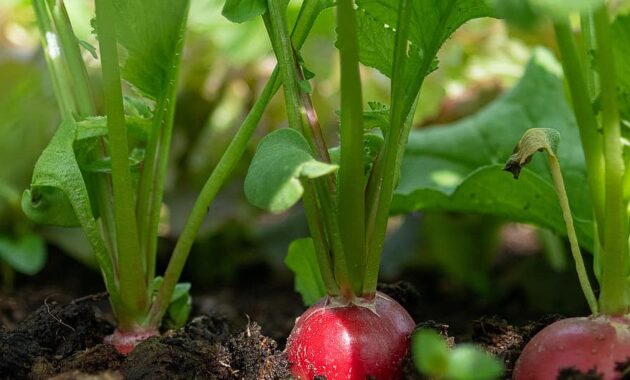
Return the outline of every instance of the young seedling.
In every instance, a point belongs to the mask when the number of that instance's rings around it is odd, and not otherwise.
[[[296,282],[306,299],[313,300],[325,295],[299,317],[287,343],[287,352],[294,376],[307,380],[321,375],[329,380],[377,378],[381,380],[396,379],[401,375],[401,364],[407,352],[414,323],[410,316],[396,301],[377,291],[378,272],[393,192],[398,180],[402,155],[411,128],[419,91],[425,77],[434,70],[437,51],[452,32],[469,19],[488,15],[489,11],[483,1],[416,1],[404,0],[387,3],[362,0],[337,0],[337,45],[340,56],[340,147],[329,150],[319,125],[317,115],[310,98],[311,87],[308,81],[312,75],[303,65],[303,59],[291,43],[286,24],[286,2],[261,0],[239,6],[239,1],[227,1],[225,10],[249,16],[254,2],[265,22],[279,66],[290,128],[274,131],[261,141],[245,181],[245,193],[252,204],[274,212],[284,211],[302,198],[311,237],[291,244],[288,260],[300,275]],[[391,104],[389,108],[372,103],[370,111],[364,114],[359,61],[376,68],[391,78]],[[333,6],[331,1],[305,1],[303,6]]]
[[[495,380],[500,378],[504,371],[503,364],[498,360],[472,344],[461,344],[452,349],[448,347],[446,340],[436,331],[428,329],[421,329],[414,334],[412,341],[414,363],[421,372],[432,379],[441,380]]]
[[[96,16],[93,23],[98,41],[103,85],[104,115],[98,113],[80,48],[86,46],[93,54],[97,50],[75,37],[62,1],[34,0],[34,6],[46,57],[63,120],[56,133],[36,164],[31,186],[22,196],[22,208],[29,218],[39,223],[63,226],[81,226],[99,264],[117,323],[115,333],[105,339],[125,355],[140,341],[157,334],[161,325],[178,326],[186,322],[191,306],[188,284],[177,282],[197,233],[215,196],[242,156],[267,104],[279,87],[278,73],[274,74],[202,189],[174,249],[163,278],[155,275],[158,231],[176,100],[177,81],[189,5],[189,1],[153,0],[96,0]],[[318,9],[305,9],[295,26],[294,43],[301,47],[318,13]]]
[[[597,298],[592,290],[579,248],[577,236],[557,156],[559,133],[551,129],[534,129],[526,132],[505,167],[517,178],[522,167],[529,162],[536,151],[544,151],[547,155],[553,182],[563,214],[579,280],[591,311],[590,317],[564,319],[545,328],[530,341],[523,351],[514,371],[514,380],[532,380],[555,379],[562,369],[571,368],[586,372],[592,370],[606,380],[620,379],[617,364],[627,362],[630,357],[630,321],[627,317],[630,305],[628,234],[628,210],[630,175],[626,172],[620,111],[629,106],[618,98],[618,90],[627,91],[623,86],[618,86],[618,72],[627,84],[627,79],[614,68],[628,56],[618,56],[623,50],[613,51],[611,29],[627,31],[630,25],[626,16],[620,16],[611,27],[610,17],[606,5],[602,0],[582,3],[580,22],[583,40],[581,56],[569,22],[568,14],[576,9],[555,9],[552,15],[556,36],[580,134],[585,157],[595,226],[595,273],[599,281],[600,291]],[[579,59],[591,56],[595,59]]]

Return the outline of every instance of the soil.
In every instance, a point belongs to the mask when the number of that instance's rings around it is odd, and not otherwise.
[[[264,287],[258,290],[224,289],[215,294],[196,297],[195,312],[202,310],[205,314],[195,318],[182,329],[170,331],[142,343],[125,358],[110,346],[101,343],[104,337],[113,331],[113,324],[101,310],[106,310],[106,294],[97,294],[62,304],[47,297],[39,308],[10,330],[0,330],[0,370],[3,379],[289,379],[288,364],[281,349],[292,325],[292,317],[299,314],[302,307],[299,298],[283,289]],[[541,328],[558,318],[553,318],[517,328],[498,318],[484,318],[474,322],[472,340],[499,357],[511,368],[525,342]],[[415,316],[422,314],[422,298],[416,289],[407,282],[380,285],[380,290],[395,298]],[[225,302],[236,299],[248,306],[253,315],[268,326],[263,332],[259,324],[239,315],[235,308],[240,307]],[[423,321],[417,328],[433,327],[448,337],[448,326],[434,321]],[[405,366],[404,379],[424,379],[414,368],[412,361],[408,360]],[[268,307],[270,297],[280,297],[279,307],[272,310]],[[7,319],[6,305],[15,304],[16,298],[2,302],[5,307],[3,315]],[[449,336],[450,343],[454,344],[456,339]],[[280,346],[273,337],[281,341]]]
[[[262,278],[273,281],[249,278],[241,284],[197,290],[193,295],[193,319],[183,328],[145,341],[125,358],[109,346],[102,344],[103,337],[114,331],[105,293],[97,293],[101,286],[98,277],[70,260],[62,259],[61,263],[52,262],[38,280],[29,279],[10,296],[0,294],[0,379],[275,379],[289,379],[288,363],[282,351],[295,318],[305,309],[289,280],[262,270]],[[475,343],[504,360],[507,370],[505,378],[509,379],[515,361],[526,342],[539,330],[560,317],[550,316],[527,321],[538,313],[510,313],[510,310],[526,310],[525,298],[510,290],[500,299],[491,303],[468,293],[444,288],[444,279],[434,273],[417,271],[401,275],[411,281],[382,285],[378,288],[402,304],[421,327],[434,328],[449,338],[450,345],[466,341]],[[404,379],[423,380],[410,359],[405,364]],[[567,371],[562,379],[593,379],[592,375]],[[86,292],[94,294],[72,300]],[[498,312],[513,323],[494,315]],[[56,283],[54,289],[45,285]]]

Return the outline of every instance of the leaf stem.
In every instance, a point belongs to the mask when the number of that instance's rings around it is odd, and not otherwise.
[[[380,153],[374,165],[366,193],[367,209],[367,252],[364,277],[363,293],[368,295],[375,294],[377,286],[381,255],[384,243],[391,202],[398,174],[400,161],[406,140],[404,123],[410,121],[405,111],[405,97],[406,91],[405,70],[408,57],[407,53],[410,18],[412,13],[410,0],[401,0],[398,9],[398,23],[396,27],[396,35],[391,85],[391,96],[392,102],[390,116],[390,128],[386,135],[383,149]]]
[[[338,214],[340,234],[348,267],[351,285],[355,294],[362,295],[363,276],[365,260],[365,203],[364,186],[360,185],[365,182],[364,173],[363,119],[361,83],[359,69],[358,35],[356,18],[352,0],[340,0],[336,3],[338,8],[337,23],[338,47],[340,52],[341,78],[340,90],[341,94],[340,153],[340,164],[337,178],[338,182]]]
[[[146,275],[147,285],[151,284],[155,275],[155,264],[157,252],[157,244],[161,207],[163,199],[170,147],[174,123],[174,119],[178,78],[187,20],[188,10],[186,8],[183,18],[171,63],[171,67],[166,82],[167,84],[164,97],[164,109],[159,120],[161,124],[159,128],[160,134],[157,156],[158,160],[151,193],[148,197],[151,201],[149,209],[148,219],[149,225],[145,226],[146,230],[141,232],[141,236],[145,236],[145,240],[140,243],[144,250],[147,268]],[[187,7],[191,3],[187,0]],[[141,197],[146,194],[140,194]]]
[[[554,185],[559,201],[566,226],[567,234],[569,240],[571,251],[575,264],[576,270],[581,288],[589,306],[590,310],[593,315],[597,314],[598,310],[597,300],[591,287],[590,283],[583,260],[574,226],[573,219],[558,159],[552,152],[548,151],[548,162]]]
[[[53,85],[54,91],[63,116],[75,114],[77,109],[73,95],[67,85],[69,83],[68,72],[61,55],[60,39],[57,33],[53,28],[51,21],[51,17],[47,7],[46,0],[33,0],[33,6],[41,37],[41,42]]]
[[[588,181],[593,202],[594,215],[600,234],[600,241],[603,241],[601,234],[605,229],[604,198],[604,162],[602,148],[602,139],[598,131],[598,125],[589,96],[589,92],[584,77],[575,41],[568,20],[561,20],[554,23],[556,38],[562,59],[563,70],[568,83],[575,116],[578,125],[587,168]]]
[[[142,256],[139,249],[138,232],[136,221],[133,189],[129,164],[128,144],[125,127],[125,123],[119,67],[116,34],[116,16],[113,3],[108,0],[96,0],[96,12],[104,89],[105,104],[112,165],[112,178],[118,254],[118,270],[120,295],[126,306],[125,312],[129,312],[134,318],[140,318],[147,311],[148,303],[148,294],[145,280]],[[135,326],[118,326],[123,331],[137,327]]]
[[[95,115],[95,106],[93,100],[93,95],[90,87],[86,68],[82,58],[78,41],[72,29],[63,1],[57,0],[51,0],[55,3],[51,7],[52,18],[59,37],[60,43],[70,75],[67,85],[71,87],[77,107],[78,114],[83,117]]]
[[[598,48],[597,65],[601,86],[602,121],[605,168],[605,218],[606,222],[603,241],[602,274],[600,301],[601,312],[610,315],[627,313],[630,305],[627,280],[628,266],[628,227],[627,206],[623,194],[624,166],[617,95],[617,85],[615,73],[615,60],[613,56],[609,25],[609,17],[605,5],[594,11],[595,34]]]
[[[282,80],[289,123],[290,127],[301,132],[304,136],[318,159],[327,162],[327,150],[321,135],[309,122],[309,115],[303,102],[303,94],[299,89],[297,80],[300,75],[291,42],[287,31],[285,9],[278,1],[268,0],[268,12],[263,17],[277,58]],[[330,178],[321,178],[310,181],[305,181],[305,193],[312,192],[317,196],[308,194],[305,199],[317,200],[318,204],[305,207],[310,227],[324,226],[325,231],[310,231],[313,237],[319,236],[326,237],[327,241],[314,245],[317,247],[326,247],[326,251],[317,251],[317,255],[328,255],[332,250],[335,276],[340,288],[341,295],[351,300],[355,294],[351,284],[339,232],[336,207],[331,186]],[[322,223],[316,221],[321,217],[316,211],[321,210]],[[319,261],[324,262],[324,258]]]

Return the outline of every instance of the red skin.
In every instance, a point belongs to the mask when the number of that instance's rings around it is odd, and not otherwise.
[[[327,298],[322,299],[312,306],[298,319],[288,340],[286,349],[293,376],[305,380],[311,380],[318,375],[323,375],[328,380],[365,380],[368,375],[381,380],[394,380],[400,378],[402,362],[408,352],[409,338],[415,327],[415,323],[404,308],[391,298],[377,291],[375,307],[376,313],[369,308],[353,305],[332,307],[326,304]]]
[[[141,329],[130,332],[122,332],[116,329],[113,334],[104,337],[104,343],[107,344],[113,345],[117,351],[123,355],[128,355],[138,344],[147,339],[154,336],[158,336],[159,332],[155,329]]]
[[[514,371],[513,380],[555,380],[560,369],[571,367],[584,371],[595,368],[597,372],[602,374],[604,380],[619,380],[619,375],[614,372],[615,363],[624,361],[630,357],[630,320],[622,317],[610,317],[600,316],[584,318],[571,318],[558,321],[546,327],[531,340],[522,352]]]

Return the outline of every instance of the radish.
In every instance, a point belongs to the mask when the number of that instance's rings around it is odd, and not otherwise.
[[[599,316],[584,318],[570,318],[558,321],[546,327],[533,338],[525,347],[516,365],[513,376],[513,380],[543,380],[556,379],[560,370],[572,367],[584,372],[593,369],[603,376],[603,380],[617,380],[621,377],[615,370],[616,363],[624,362],[630,359],[630,320],[622,317],[616,317]]]
[[[300,379],[312,379],[316,376],[324,376],[328,380],[363,380],[370,376],[380,380],[388,380],[399,379],[401,372],[401,364],[408,350],[410,335],[416,325],[405,309],[394,300],[383,293],[377,292],[374,305],[374,309],[360,305],[331,305],[326,296],[308,309],[297,321],[287,343],[287,353],[293,375]]]

